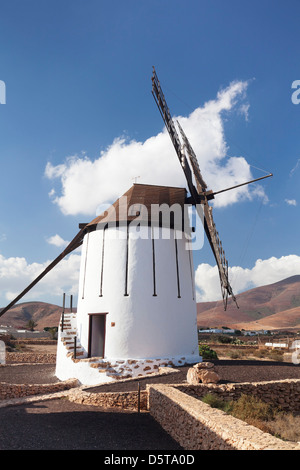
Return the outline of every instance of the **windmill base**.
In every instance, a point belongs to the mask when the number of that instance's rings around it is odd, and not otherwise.
[[[198,363],[202,361],[201,355],[191,355],[189,356],[181,356],[165,358],[129,359],[116,359],[110,360],[106,358],[95,358],[75,359],[71,356],[63,358],[57,362],[55,375],[60,380],[66,380],[72,378],[77,378],[82,385],[95,385],[125,379],[156,374],[160,374],[160,368],[171,367],[178,367],[190,364]]]
[[[64,315],[63,326],[62,324],[62,318],[59,326],[57,348],[56,365],[55,376],[60,380],[64,381],[73,378],[77,379],[83,385],[97,385],[102,383],[106,383],[122,379],[134,378],[151,374],[158,374],[160,368],[167,367],[178,367],[186,365],[198,363],[202,361],[202,357],[195,353],[184,355],[184,354],[166,357],[129,358],[89,357],[77,338],[76,313],[69,313]]]

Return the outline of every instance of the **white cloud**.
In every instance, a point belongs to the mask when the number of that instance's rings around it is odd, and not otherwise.
[[[237,266],[229,268],[229,277],[234,293],[237,294],[246,290],[280,281],[291,276],[300,274],[300,256],[294,255],[289,255],[278,258],[272,257],[265,260],[258,259],[252,269],[244,268]],[[221,291],[217,266],[211,266],[207,264],[201,264],[196,268],[195,280],[198,293],[197,300],[203,302],[212,301],[221,299]]]
[[[297,201],[294,199],[285,199],[285,202],[289,205],[295,206],[297,205]]]
[[[296,171],[300,164],[300,158],[298,158],[296,163],[294,167],[290,170],[290,176],[293,176],[294,172]]]
[[[61,302],[63,292],[70,294],[77,294],[80,263],[80,254],[73,253],[64,259],[55,267],[39,282],[32,289],[21,301],[38,300],[53,301],[55,298],[57,302]],[[11,301],[25,289],[50,263],[50,260],[43,263],[35,263],[29,264],[25,258],[15,257],[6,258],[0,254],[0,274],[1,292],[2,296],[0,305],[3,307]]]
[[[62,237],[57,234],[53,236],[48,238],[47,241],[48,243],[58,247],[65,247],[67,246],[69,242],[64,240]]]
[[[55,166],[48,162],[45,171],[46,177],[51,180],[57,179],[61,183],[60,193],[54,197],[55,192],[51,191],[52,200],[65,215],[81,215],[95,216],[97,207],[101,204],[112,203],[132,186],[134,177],[139,176],[138,183],[177,186],[186,186],[185,179],[167,131],[163,129],[160,133],[147,139],[143,143],[121,137],[114,140],[112,144],[100,154],[99,158],[92,160],[85,155],[76,155],[66,158],[65,162]],[[242,103],[248,86],[248,82],[233,82],[225,89],[219,92],[216,99],[209,101],[202,107],[197,108],[187,117],[177,117],[194,149],[204,178],[210,188],[217,191],[252,179],[250,167],[245,158],[241,156],[227,157],[227,148],[223,123],[224,113],[235,109],[247,117],[249,106]],[[214,201],[215,206],[223,206],[254,197],[265,197],[263,190],[256,186],[242,186],[244,187],[218,195]]]

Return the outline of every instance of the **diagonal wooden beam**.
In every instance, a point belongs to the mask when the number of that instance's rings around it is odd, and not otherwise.
[[[11,302],[4,308],[0,312],[0,317],[6,313],[10,309],[27,293],[48,273],[64,258],[70,253],[80,246],[82,242],[85,230],[83,227],[74,238],[59,256],[52,261],[39,276],[35,279]]]

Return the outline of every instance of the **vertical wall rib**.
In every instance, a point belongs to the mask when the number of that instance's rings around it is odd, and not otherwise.
[[[85,288],[86,274],[87,259],[88,255],[88,251],[89,237],[90,233],[88,232],[87,236],[86,249],[85,260],[84,269],[83,284],[82,295],[82,299],[84,299]]]
[[[106,227],[103,228],[102,245],[102,254],[101,265],[100,282],[100,287],[99,296],[102,297],[103,295],[103,286],[104,268],[104,262],[105,244],[105,231]]]
[[[129,250],[129,226],[127,223],[127,231],[126,248],[126,256],[125,273],[125,289],[124,296],[128,296],[128,268]]]
[[[154,237],[154,233],[153,226],[151,231],[152,237],[152,257],[153,275],[153,296],[157,296],[156,287],[156,274],[155,267],[156,269],[155,262],[155,246]]]
[[[174,229],[175,250],[176,267],[177,283],[178,298],[181,298],[180,287],[179,269],[178,256],[178,249],[176,236],[176,232]]]

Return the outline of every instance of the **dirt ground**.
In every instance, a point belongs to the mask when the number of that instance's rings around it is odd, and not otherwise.
[[[36,344],[30,344],[30,343],[24,348],[24,352],[42,353],[45,354],[56,354],[57,350],[57,345],[55,344],[42,345]]]

